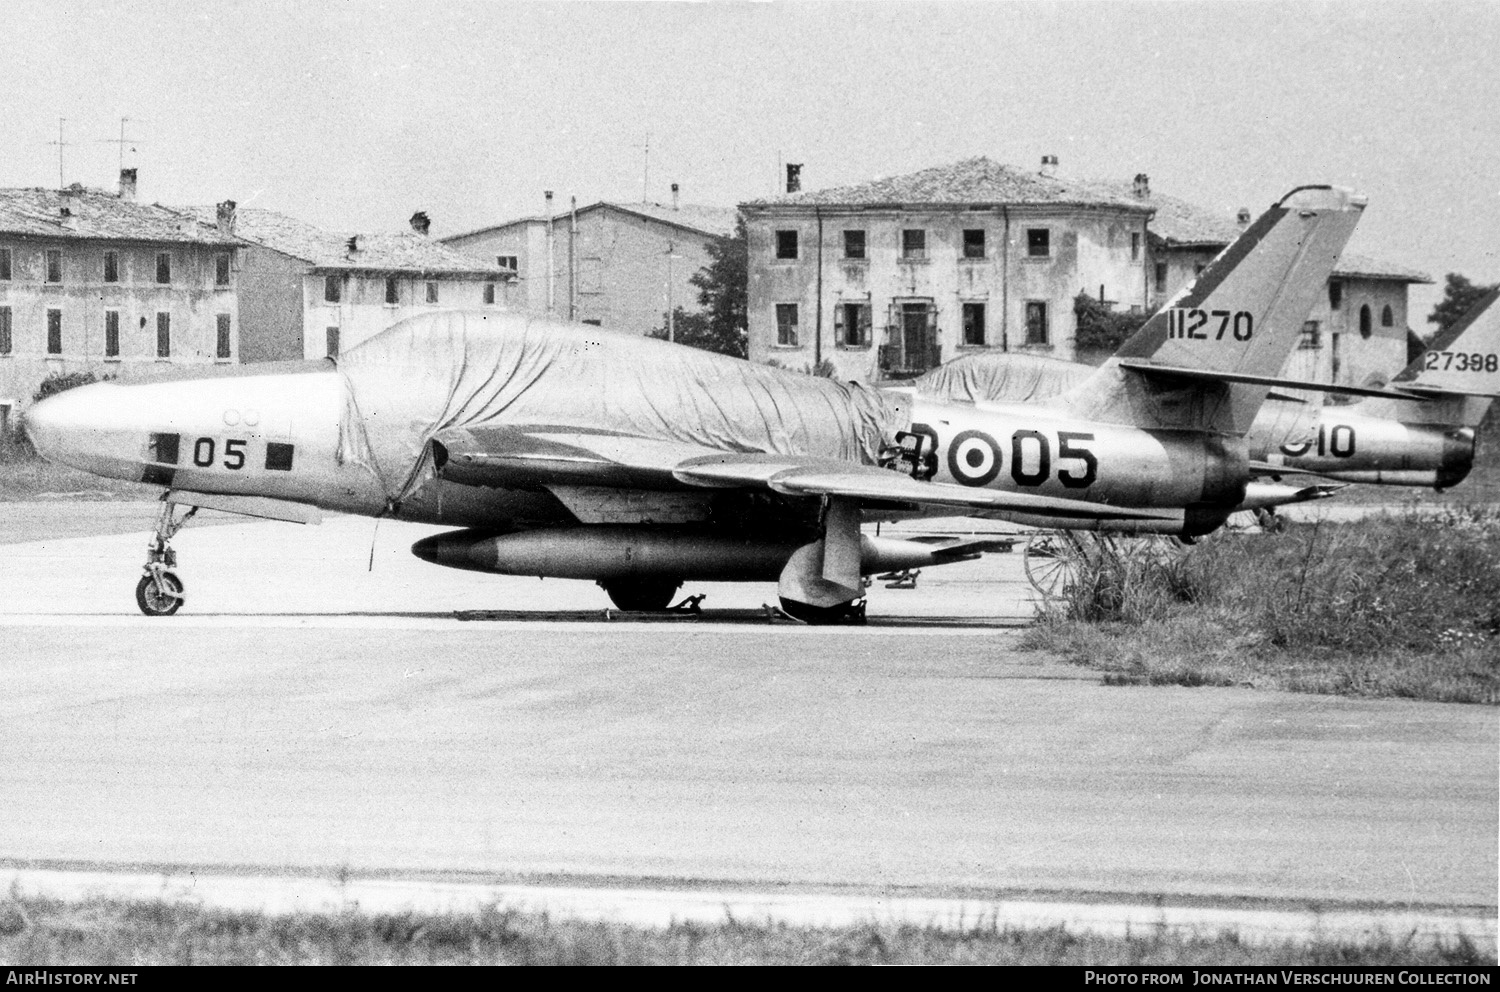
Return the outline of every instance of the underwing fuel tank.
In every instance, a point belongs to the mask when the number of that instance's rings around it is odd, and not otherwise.
[[[481,530],[463,530],[434,535],[413,544],[412,552],[422,560],[448,567],[513,575],[598,580],[656,577],[703,581],[774,581],[806,538],[769,539],[727,536],[700,529],[597,525],[584,527],[550,528],[498,534]],[[868,573],[908,569],[957,561],[977,556],[957,549],[911,541],[861,536],[861,572]]]

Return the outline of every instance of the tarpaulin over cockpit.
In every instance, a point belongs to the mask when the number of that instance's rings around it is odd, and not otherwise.
[[[892,399],[860,384],[836,382],[637,336],[510,313],[445,311],[404,320],[341,355],[337,363],[350,388],[342,448],[345,459],[367,464],[379,477],[389,500],[399,502],[420,486],[429,473],[428,444],[439,431],[494,428],[609,434],[694,445],[712,451],[806,456],[875,465],[880,450],[903,425]]]
[[[1011,352],[985,352],[960,357],[926,373],[911,385],[921,394],[942,401],[975,402],[1034,402],[1057,398],[1085,381],[1098,370],[1092,367],[1047,357]]]

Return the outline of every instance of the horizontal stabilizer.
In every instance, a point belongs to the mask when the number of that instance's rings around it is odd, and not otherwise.
[[[1462,390],[1428,385],[1416,382],[1400,382],[1399,387],[1402,391],[1417,394],[1423,399],[1440,399],[1450,397],[1459,398],[1470,397],[1484,399],[1500,399],[1500,393],[1474,390]]]
[[[1249,384],[1286,389],[1298,389],[1328,393],[1413,401],[1419,401],[1423,398],[1410,393],[1387,389],[1375,389],[1309,381],[1294,380],[1276,377],[1190,367],[1162,365],[1135,360],[1120,360],[1119,366],[1133,372],[1150,378],[1186,380],[1202,382],[1224,382]]]

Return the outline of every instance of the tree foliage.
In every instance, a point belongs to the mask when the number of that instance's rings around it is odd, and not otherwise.
[[[688,314],[680,308],[675,309],[675,341],[689,346],[743,358],[748,356],[748,258],[746,230],[741,218],[732,237],[712,241],[705,247],[712,261],[688,280],[698,289],[698,301],[704,309],[697,313]],[[664,313],[662,326],[652,332],[652,337],[667,338],[667,321]]]
[[[33,402],[38,402],[48,397],[76,387],[100,381],[92,371],[78,371],[67,373],[51,373],[40,384],[33,396]],[[111,376],[107,375],[103,377],[106,382]]]
[[[1456,273],[1447,273],[1444,297],[1436,306],[1428,318],[1428,322],[1438,325],[1435,333],[1442,332],[1462,318],[1482,296],[1496,288],[1495,285],[1476,285],[1463,275]]]
[[[1074,312],[1077,319],[1077,329],[1075,344],[1078,349],[1114,351],[1145,322],[1148,315],[1140,312],[1116,312],[1110,306],[1095,299],[1085,292],[1081,292],[1074,298]]]

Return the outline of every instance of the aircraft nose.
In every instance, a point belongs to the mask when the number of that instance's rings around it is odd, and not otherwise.
[[[54,395],[31,406],[24,415],[25,431],[34,448],[46,459],[67,464],[75,464],[79,456],[90,449],[107,428],[107,422],[102,416],[104,404],[100,403],[115,386],[99,383],[79,387]]]

